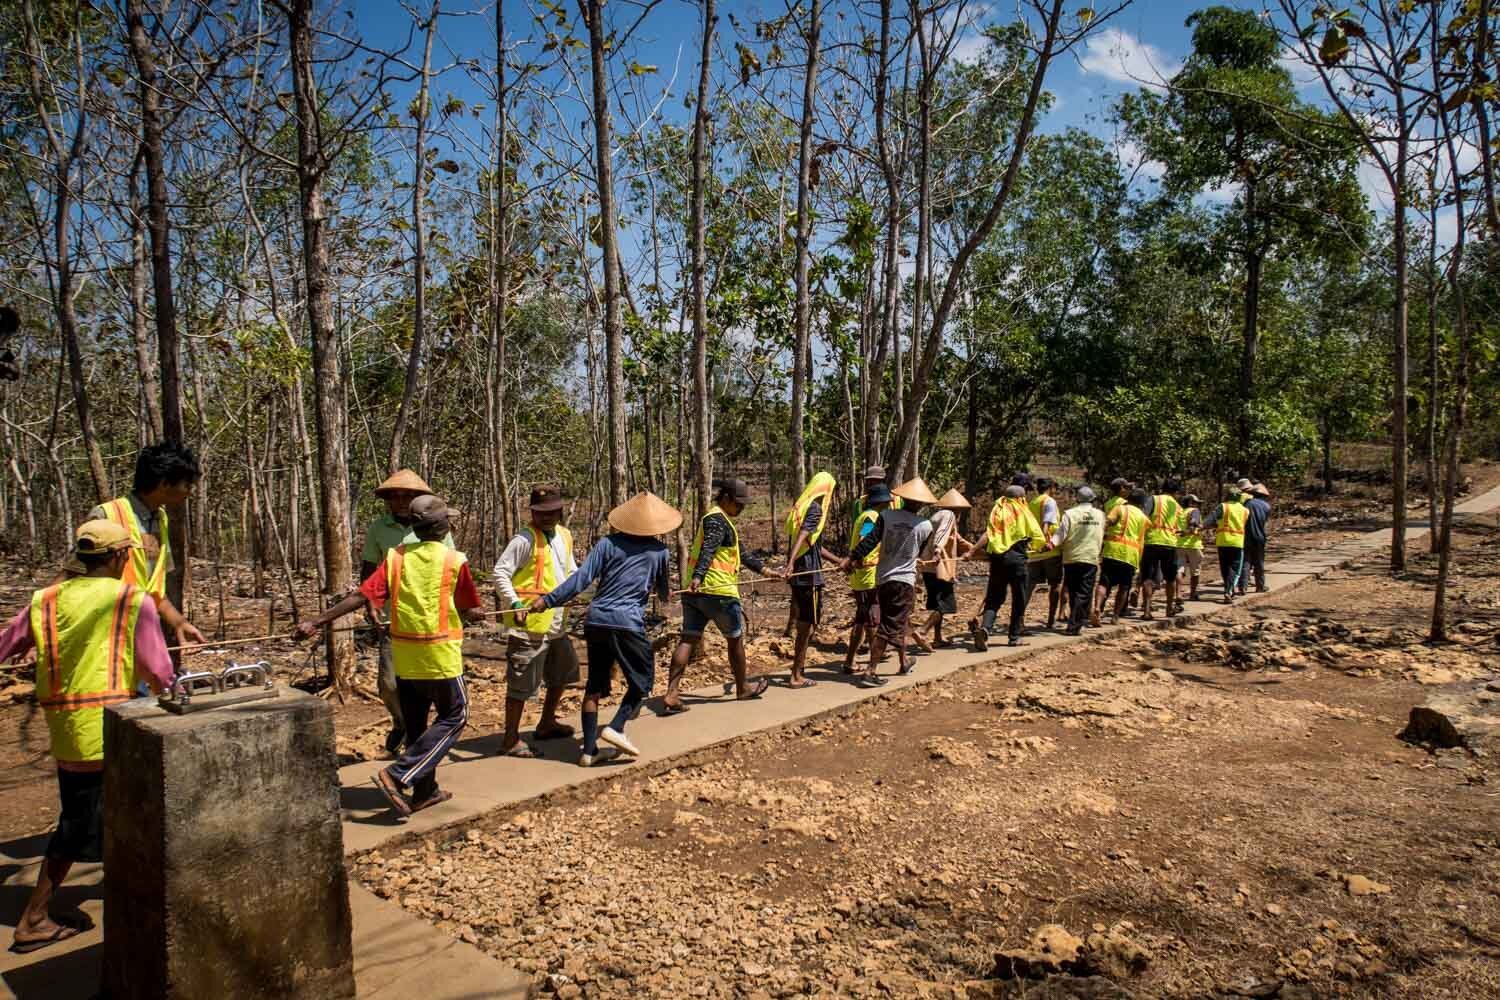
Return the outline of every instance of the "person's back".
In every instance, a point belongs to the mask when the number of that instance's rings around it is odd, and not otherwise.
[[[1263,498],[1256,496],[1243,503],[1247,513],[1245,531],[1246,539],[1253,542],[1264,543],[1267,539],[1267,527],[1270,511],[1270,503]]]
[[[876,572],[878,583],[897,581],[914,584],[916,577],[916,563],[923,544],[934,529],[931,522],[910,510],[889,508],[881,512],[880,518],[884,522]]]
[[[585,561],[583,571],[588,571],[590,561],[596,565],[595,592],[589,604],[586,624],[641,631],[644,627],[643,609],[651,593],[669,570],[669,550],[657,538],[614,532],[599,540]]]
[[[1105,515],[1091,503],[1080,503],[1067,511],[1064,516],[1068,519],[1068,532],[1061,545],[1062,559],[1065,565],[1079,563],[1098,564],[1104,536]]]

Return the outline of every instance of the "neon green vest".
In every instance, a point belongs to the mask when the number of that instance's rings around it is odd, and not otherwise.
[[[1153,497],[1153,514],[1145,538],[1145,545],[1153,545],[1175,547],[1177,543],[1177,526],[1180,506],[1174,497],[1164,494]]]
[[[1125,508],[1125,515],[1112,525],[1107,525],[1101,549],[1101,557],[1127,563],[1134,568],[1139,569],[1144,543],[1144,538],[1149,522],[1144,513],[1132,505]]]
[[[1201,536],[1190,528],[1192,514],[1196,512],[1197,508],[1179,507],[1177,529],[1177,547],[1202,550],[1203,544]]]
[[[157,512],[160,536],[160,548],[154,568],[148,573],[148,558],[143,545],[143,534],[132,505],[127,497],[119,497],[102,505],[106,518],[127,528],[136,547],[132,549],[121,581],[144,589],[154,597],[160,599],[166,595],[165,583],[166,569],[170,562],[169,523],[165,507]]]
[[[462,646],[464,627],[453,599],[459,568],[467,561],[463,553],[447,549],[442,542],[425,541],[401,545],[387,552],[386,567],[390,609],[389,630],[394,670],[397,677],[412,680],[445,679],[463,676]]]
[[[1024,538],[1029,538],[1034,542],[1041,537],[1041,530],[1025,501],[1021,499],[1003,497],[995,502],[989,518],[987,532],[988,536],[987,551],[992,554],[1004,553]]]
[[[715,504],[704,518],[717,514],[723,517],[730,529],[731,541],[729,545],[722,545],[716,550],[702,581],[699,593],[734,598],[739,598],[737,583],[741,564],[737,530],[732,519]],[[703,521],[689,550],[689,562],[695,568],[702,549],[704,535]]]
[[[791,554],[793,559],[799,558],[817,545],[829,517],[830,499],[837,482],[828,472],[819,472],[812,477],[796,503],[788,511],[785,523],[789,549],[796,540],[807,513],[814,501],[820,501],[821,516],[817,525],[800,548]]]
[[[1241,503],[1234,501],[1225,501],[1221,505],[1217,526],[1215,543],[1217,547],[1243,548],[1245,527],[1248,517],[1248,511]]]
[[[858,567],[848,575],[848,584],[852,591],[868,591],[876,586],[876,566],[878,561],[880,547],[878,543]],[[867,523],[873,524],[879,518],[879,510],[866,510],[861,512],[854,522],[849,541],[849,549],[851,553],[860,541],[862,526]]]
[[[1034,540],[1028,556],[1028,561],[1035,562],[1047,559],[1061,557],[1061,548],[1056,548],[1049,550],[1045,548],[1045,538],[1050,536],[1051,532],[1056,528],[1056,524],[1049,525],[1043,522],[1043,508],[1047,497],[1040,494],[1028,503],[1028,507],[1034,519],[1040,527],[1043,538]]]
[[[516,570],[512,576],[512,584],[518,596],[528,603],[527,599],[548,594],[559,585],[558,568],[547,539],[543,533],[531,525],[530,530],[533,553],[531,561]],[[544,612],[527,614],[523,628],[530,633],[541,636],[551,630],[556,618],[563,614],[562,609],[551,609]],[[565,527],[558,525],[555,530],[564,543],[566,551],[571,555],[574,549],[571,535]]]
[[[104,706],[131,699],[135,685],[135,630],[146,591],[109,577],[74,577],[32,594],[30,625],[36,652],[36,696],[47,720],[53,757],[64,765],[103,761]]]

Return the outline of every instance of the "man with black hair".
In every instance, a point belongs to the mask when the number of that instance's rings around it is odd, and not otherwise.
[[[121,580],[144,590],[152,596],[162,624],[174,632],[178,644],[207,642],[206,638],[167,597],[166,576],[175,567],[170,546],[167,508],[186,502],[201,475],[201,468],[192,449],[174,442],[162,442],[145,447],[138,453],[131,492],[94,507],[88,519],[108,520],[125,527],[133,546]]]
[[[1045,583],[1048,589],[1047,629],[1055,629],[1064,576],[1061,549],[1054,546],[1050,540],[1060,521],[1058,504],[1053,496],[1055,483],[1047,477],[1037,477],[1034,481],[1035,495],[1029,501],[1028,506],[1042,530],[1043,539],[1034,542],[1028,553],[1027,601],[1038,585]]]
[[[1164,586],[1166,598],[1166,613],[1169,617],[1174,612],[1177,595],[1177,529],[1180,507],[1176,497],[1181,491],[1181,484],[1173,478],[1163,481],[1160,493],[1147,498],[1143,511],[1149,522],[1145,537],[1140,569],[1141,608],[1145,619],[1153,619],[1152,599],[1155,586],[1159,583]]]

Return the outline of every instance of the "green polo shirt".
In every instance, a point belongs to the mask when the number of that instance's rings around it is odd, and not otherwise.
[[[387,512],[371,522],[367,528],[361,561],[377,566],[382,564],[388,551],[402,544],[414,544],[420,541],[410,527],[397,521],[394,516]],[[455,545],[450,532],[441,542],[449,549],[454,549]]]

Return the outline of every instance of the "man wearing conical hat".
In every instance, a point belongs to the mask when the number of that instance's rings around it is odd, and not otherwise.
[[[906,648],[914,599],[917,561],[920,549],[932,532],[932,524],[916,512],[919,507],[936,499],[920,479],[914,479],[887,493],[883,487],[875,488],[867,495],[870,504],[880,512],[873,529],[862,537],[840,568],[860,562],[879,547],[880,554],[876,569],[876,583],[880,617],[875,636],[871,641],[869,666],[857,683],[865,688],[884,685],[888,680],[877,675],[876,668],[888,646],[895,648],[900,674],[907,674],[913,669]],[[905,498],[908,506],[899,510],[889,507],[893,494]]]
[[[414,519],[410,511],[411,502],[419,496],[432,494],[432,490],[422,478],[410,469],[401,469],[382,482],[373,492],[386,503],[387,511],[368,524],[361,557],[360,580],[366,580],[384,563],[389,552],[401,544],[414,544],[419,540],[413,529]],[[378,693],[391,719],[391,727],[385,742],[386,752],[392,754],[398,752],[404,741],[404,730],[389,637],[383,631],[379,638],[379,671],[377,683]],[[440,540],[449,550],[455,547],[451,533]]]
[[[636,758],[641,752],[624,730],[654,686],[654,650],[646,631],[644,611],[653,593],[660,602],[669,599],[670,559],[668,550],[657,536],[677,530],[683,515],[650,492],[643,492],[611,510],[607,518],[614,531],[594,544],[583,564],[558,587],[530,602],[532,613],[545,613],[574,599],[592,584],[597,584],[585,618],[588,669],[582,713],[583,745],[578,763],[586,768],[607,759],[597,744],[601,740],[623,757]],[[601,730],[598,724],[599,700],[610,695],[614,667],[619,666],[627,688],[613,720]]]
[[[913,639],[923,643],[922,633],[930,629],[933,635],[932,648],[952,646],[952,642],[943,637],[943,616],[957,613],[956,586],[958,552],[968,543],[957,529],[957,511],[969,509],[971,505],[957,489],[951,489],[933,505],[936,509],[929,519],[934,528],[922,549],[918,564],[922,572],[926,609],[929,613],[927,621],[912,631]]]
[[[791,604],[795,617],[794,659],[788,686],[794,688],[812,687],[817,683],[804,676],[805,660],[812,633],[820,620],[824,580],[822,570],[824,559],[838,563],[839,556],[821,546],[821,539],[832,509],[832,497],[837,485],[830,473],[820,471],[810,480],[796,503],[788,512],[785,524],[788,543],[788,559],[783,572],[791,587]]]

